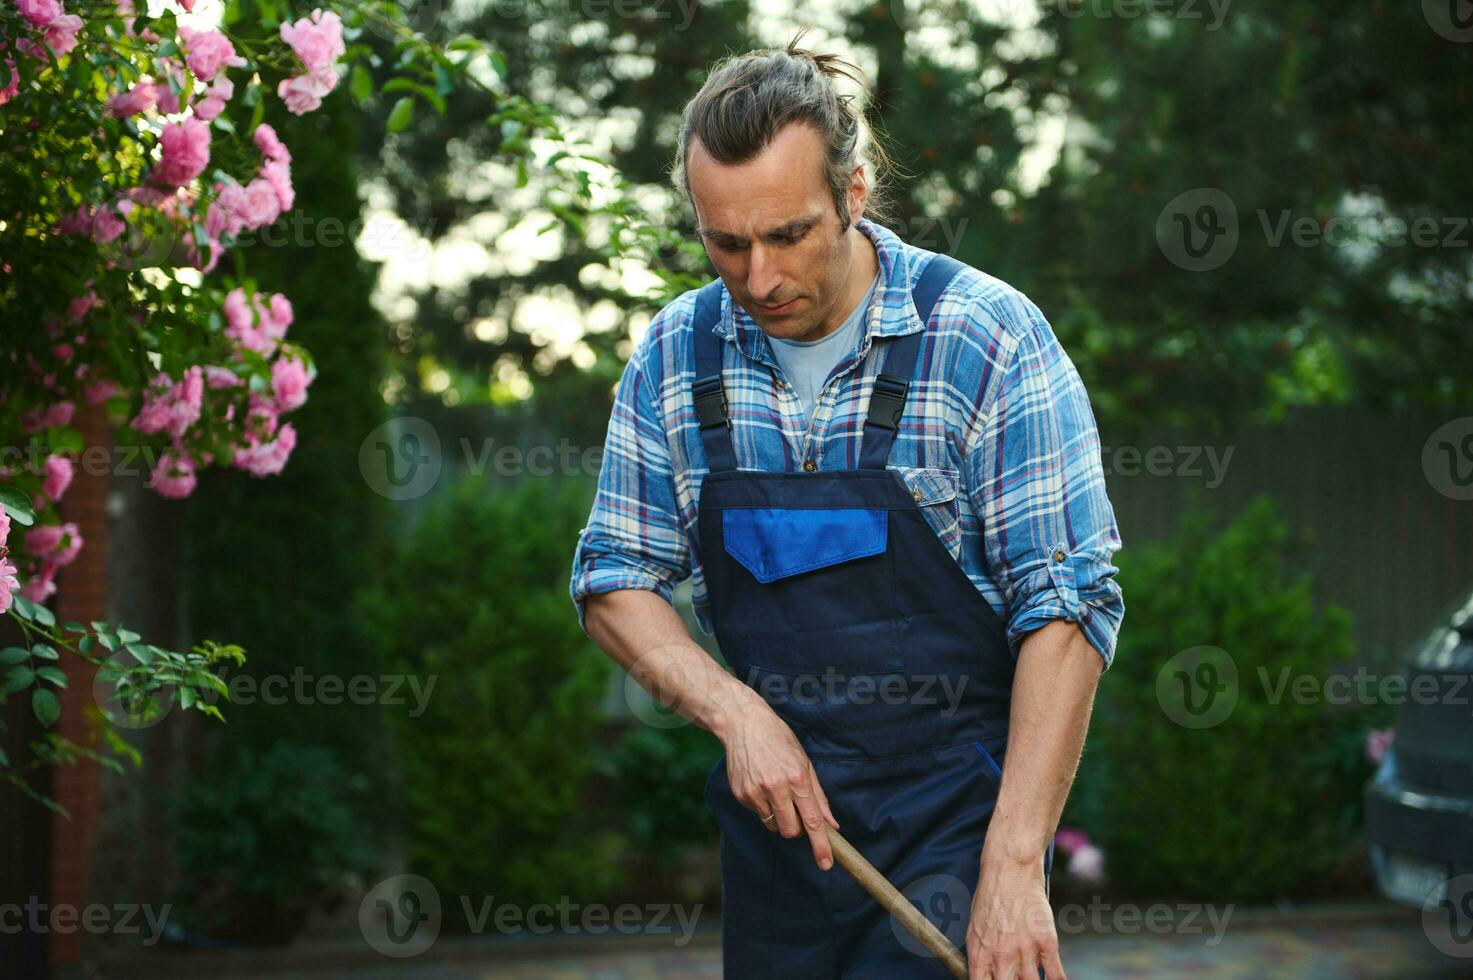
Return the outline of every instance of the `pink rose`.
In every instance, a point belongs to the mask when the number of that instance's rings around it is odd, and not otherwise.
[[[267,160],[289,163],[291,159],[288,149],[278,136],[273,127],[263,122],[258,126],[253,135],[254,142]]]
[[[273,189],[281,211],[289,210],[294,202],[294,191],[291,181],[289,164],[285,161],[270,159],[263,164],[258,180],[263,180]]]
[[[187,457],[173,450],[165,450],[159,457],[151,476],[148,486],[162,496],[171,499],[179,499],[189,496],[195,488],[197,481],[195,464]]]
[[[158,87],[152,80],[143,80],[136,84],[126,92],[112,96],[107,103],[107,110],[111,115],[121,118],[133,116],[153,108],[157,101]]]
[[[320,106],[322,98],[329,94],[336,85],[338,80],[331,68],[324,68],[301,75],[283,79],[278,85],[278,95],[283,101],[289,111],[297,115],[302,115],[315,110]]]
[[[215,390],[238,387],[244,384],[243,379],[232,371],[225,367],[210,365],[203,368],[206,384],[209,389]]]
[[[307,399],[306,391],[311,381],[305,363],[294,358],[282,358],[273,363],[271,383],[273,396],[279,411],[288,412],[300,407]]]
[[[19,85],[19,75],[13,60],[7,56],[6,63],[9,73],[9,81],[4,88],[0,88],[0,105],[7,103],[18,93]]]
[[[345,53],[341,20],[335,12],[324,12],[319,8],[313,10],[309,18],[303,18],[294,23],[284,21],[280,26],[280,36],[293,50],[309,72],[328,68]]]
[[[253,443],[244,447],[237,447],[232,461],[235,466],[245,470],[258,477],[280,473],[296,444],[296,434],[292,425],[288,423],[281,426],[274,439],[268,442]]]
[[[74,474],[74,468],[70,458],[53,454],[47,457],[45,464],[45,474],[42,491],[52,502],[59,501],[72,481]]]
[[[40,29],[47,27],[63,15],[63,6],[56,0],[17,0],[17,6],[20,12],[33,28]]]
[[[7,559],[0,556],[0,615],[6,612],[11,608],[13,601],[13,594],[19,591],[18,569]]]
[[[233,45],[225,35],[213,30],[197,31],[187,27],[180,27],[178,32],[186,53],[186,62],[190,69],[200,81],[210,82],[224,65],[243,67],[247,62],[235,53]]]
[[[221,74],[206,90],[203,98],[196,102],[193,108],[195,116],[208,121],[216,118],[224,109],[227,102],[234,95],[234,85],[225,75]]]
[[[43,525],[30,529],[26,535],[26,551],[47,562],[53,562],[58,566],[65,566],[73,561],[81,549],[83,542],[77,524],[70,522],[60,525]]]
[[[178,186],[189,182],[199,175],[208,164],[211,138],[208,123],[192,117],[165,126],[160,136],[163,158],[154,170],[153,177],[154,182],[166,186]]]
[[[45,562],[38,573],[32,575],[18,591],[22,596],[35,603],[43,603],[57,591],[53,580],[58,567],[55,563]]]
[[[247,227],[260,228],[271,224],[279,217],[281,205],[275,189],[269,182],[259,177],[250,182],[244,189],[244,221]]]
[[[97,405],[106,401],[118,390],[115,382],[104,379],[87,385],[83,390],[85,399],[89,405]]]

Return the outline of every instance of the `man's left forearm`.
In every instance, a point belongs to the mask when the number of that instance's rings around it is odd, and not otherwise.
[[[1055,831],[1076,772],[1089,723],[1094,697],[1105,662],[1074,622],[1056,620],[1025,636],[1019,654],[1011,701],[1011,716],[1002,784],[984,848],[984,859],[1027,864],[1041,861],[1043,852]]]

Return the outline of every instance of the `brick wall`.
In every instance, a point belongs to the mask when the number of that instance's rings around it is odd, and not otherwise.
[[[96,473],[97,467],[77,466],[72,484],[60,502],[61,518],[76,523],[85,544],[75,561],[58,572],[53,603],[58,621],[86,622],[107,617],[107,527],[105,506],[110,476]],[[99,767],[88,760],[73,766],[60,766],[54,769],[52,795],[72,817],[53,816],[51,905],[82,909],[88,902],[86,885],[98,823]],[[77,743],[96,747],[95,739],[89,739],[84,709],[95,703],[92,683],[95,670],[79,657],[63,657],[59,664],[67,675],[68,687],[59,693],[62,707],[57,733]],[[73,424],[82,431],[85,446],[111,448],[111,427],[102,406],[80,406]],[[79,930],[51,932],[50,955],[53,968],[77,963],[81,956],[83,933]]]

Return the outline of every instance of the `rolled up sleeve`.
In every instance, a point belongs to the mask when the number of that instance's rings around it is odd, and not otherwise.
[[[1112,557],[1122,544],[1104,480],[1098,429],[1082,380],[1041,312],[1025,300],[1026,321],[1002,370],[978,443],[968,454],[974,507],[982,518],[984,546],[989,566],[1007,601],[1007,635],[1015,658],[1025,635],[1056,619],[1076,622],[1109,668],[1125,608]]]
[[[605,443],[597,491],[587,525],[581,530],[574,555],[570,591],[581,624],[586,634],[586,600],[589,595],[623,589],[652,590],[671,602],[674,586],[690,575],[690,553],[680,523],[665,427],[659,421],[653,384],[644,367],[649,345],[642,343],[628,363],[618,385]]]

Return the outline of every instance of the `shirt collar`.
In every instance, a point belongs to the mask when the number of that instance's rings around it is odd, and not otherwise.
[[[874,243],[878,260],[880,281],[876,288],[860,348],[866,350],[872,337],[879,336],[899,336],[921,330],[924,326],[915,308],[911,293],[917,271],[926,254],[906,244],[891,229],[862,217],[856,227]],[[767,336],[746,310],[734,301],[723,283],[722,290],[722,313],[712,331],[730,341],[734,338],[739,350],[749,359],[771,365],[775,364]]]

